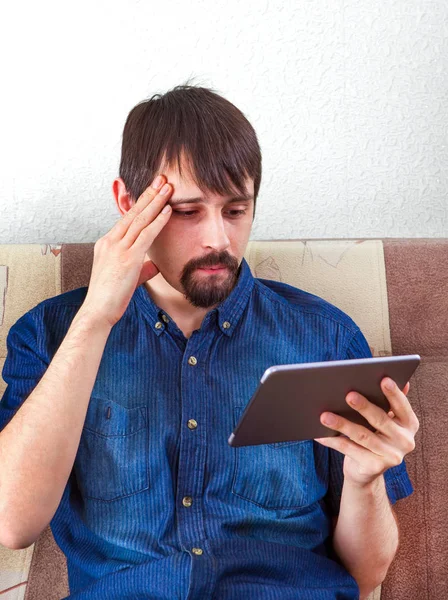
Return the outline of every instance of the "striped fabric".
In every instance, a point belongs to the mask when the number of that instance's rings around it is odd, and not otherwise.
[[[448,242],[444,240],[323,240],[325,241],[251,242],[245,255],[256,277],[282,281],[323,297],[351,316],[365,334],[374,355],[419,353],[424,361],[411,382],[410,399],[421,421],[416,450],[408,457],[407,466],[416,490],[413,496],[397,505],[402,534],[400,549],[381,591],[377,590],[375,598],[400,600],[406,598],[440,598],[448,596],[448,583],[445,571],[448,541],[444,524],[444,498],[447,486],[447,453],[443,434],[448,423],[443,410],[436,411],[435,407],[447,407],[447,387],[448,277]],[[42,300],[68,290],[87,285],[93,256],[93,244],[55,246],[20,245],[0,246],[0,323],[0,357],[3,364],[6,348],[6,335],[11,325],[25,312]],[[15,551],[0,548],[0,600],[22,598],[60,598],[68,594],[66,579],[65,560],[47,528],[36,543],[27,550]],[[5,386],[0,380],[0,396]]]

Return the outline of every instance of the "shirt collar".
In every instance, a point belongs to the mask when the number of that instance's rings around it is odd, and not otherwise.
[[[254,285],[254,279],[247,261],[243,258],[240,268],[239,276],[236,284],[229,296],[217,307],[218,317],[218,325],[222,332],[230,337],[233,333],[245,309]]]
[[[240,266],[238,279],[235,286],[227,298],[220,304],[206,315],[204,321],[209,320],[211,313],[217,313],[217,317],[216,324],[223,333],[230,337],[233,333],[238,322],[247,304],[254,285],[254,279],[247,261],[243,258]],[[134,297],[139,307],[144,313],[148,317],[154,331],[158,336],[162,334],[171,318],[158,306],[156,305],[143,284],[136,288]]]
[[[148,318],[153,330],[158,337],[165,330],[166,324],[163,319],[164,312],[154,302],[147,290],[144,284],[139,285],[135,290],[134,297],[140,311]]]

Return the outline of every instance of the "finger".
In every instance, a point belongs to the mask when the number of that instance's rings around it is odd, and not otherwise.
[[[396,433],[397,423],[391,419],[388,413],[384,410],[368,400],[365,396],[353,391],[346,395],[346,403],[363,416],[374,429],[389,437],[393,437]]]
[[[416,431],[410,425],[404,426],[397,417],[395,410],[390,411],[394,416],[393,418],[382,409],[370,402],[363,396],[355,392],[350,392],[346,398],[347,403],[363,416],[376,431],[375,433],[370,432],[382,446],[373,446],[367,445],[356,439],[357,442],[375,452],[379,452],[374,448],[380,448],[380,455],[385,456],[390,455],[395,457],[397,452],[403,455],[413,450],[415,446],[414,438]]]
[[[159,273],[159,270],[155,264],[150,260],[143,263],[142,267],[137,285],[138,288],[142,283],[147,281],[152,278]]]
[[[135,216],[124,237],[123,242],[126,248],[130,248],[135,242],[145,228],[152,224],[152,223],[161,212],[165,206],[173,190],[172,186],[170,184],[166,183],[160,191],[146,207],[139,214]]]
[[[404,392],[402,392],[393,380],[389,378],[383,378],[381,385],[382,390],[388,400],[390,405],[390,409],[394,412],[396,419],[398,419],[401,425],[411,430],[414,434],[418,431],[419,425],[418,419],[409,402]],[[390,390],[385,386],[389,382],[391,383],[392,389]]]
[[[170,205],[166,204],[161,211],[149,225],[143,228],[133,245],[134,249],[147,251],[155,239],[168,222],[172,214],[172,210]]]
[[[108,234],[112,241],[122,240],[130,226],[136,216],[142,212],[154,198],[167,179],[162,175],[158,175],[154,180],[151,185],[147,187],[139,197],[137,201],[127,213],[126,213],[117,221]]]
[[[387,452],[386,445],[379,436],[362,425],[356,424],[343,417],[332,413],[324,412],[321,416],[321,421],[325,426],[342,434],[358,445],[380,456],[384,456]],[[382,412],[387,420],[391,421],[383,410]]]
[[[410,384],[411,383],[407,382],[403,390],[402,389],[403,393],[403,394],[407,396],[409,392],[410,388]]]
[[[316,438],[315,441],[327,447],[338,451],[356,461],[359,465],[363,465],[363,472],[367,471],[377,474],[386,470],[388,466],[388,463],[384,461],[383,457],[377,455],[357,444],[348,438],[343,436],[338,436],[336,437]]]

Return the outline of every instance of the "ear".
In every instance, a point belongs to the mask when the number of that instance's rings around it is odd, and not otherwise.
[[[116,178],[112,185],[112,190],[116,204],[121,215],[126,214],[135,203],[133,199],[127,191],[124,181],[120,178]]]

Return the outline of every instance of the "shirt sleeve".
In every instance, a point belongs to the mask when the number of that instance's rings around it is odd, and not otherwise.
[[[343,467],[344,455],[336,450],[329,449],[329,486],[326,500],[331,513],[335,515],[339,515],[339,509],[343,483]],[[413,487],[407,472],[405,461],[403,460],[401,464],[397,466],[389,468],[384,474],[387,494],[392,505],[398,500],[407,497],[413,492]],[[358,329],[353,336],[347,348],[346,359],[365,358],[373,357],[368,344],[362,332]]]
[[[7,385],[6,389],[0,401],[0,432],[5,427],[37,385],[48,367],[48,360],[43,351],[39,347],[42,340],[39,334],[39,327],[36,317],[35,311],[29,311],[19,319],[9,330],[6,341],[7,349],[7,354],[2,372],[3,379]]]

